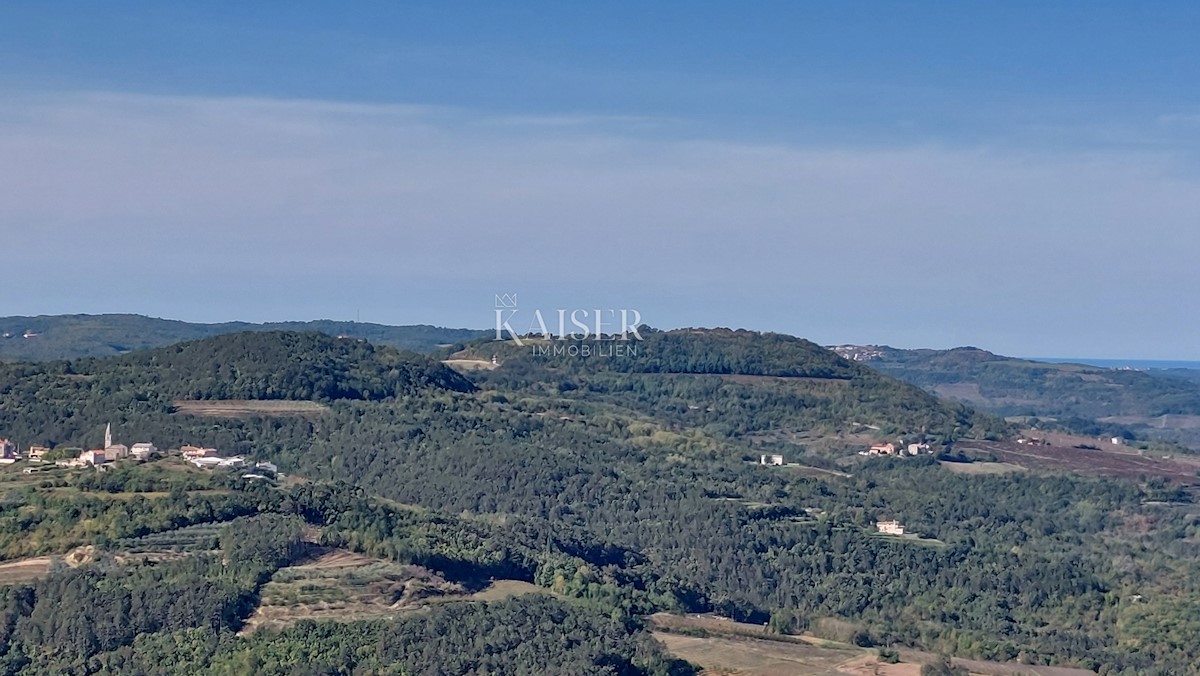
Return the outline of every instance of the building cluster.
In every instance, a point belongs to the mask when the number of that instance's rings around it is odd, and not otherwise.
[[[876,346],[841,345],[829,347],[841,357],[850,361],[864,362],[882,359],[885,355],[882,349]]]
[[[33,473],[56,467],[103,467],[109,463],[130,458],[140,461],[146,461],[162,454],[154,444],[147,442],[136,443],[130,446],[113,442],[111,423],[106,427],[103,447],[84,451],[76,457],[55,459],[47,456],[52,449],[38,446],[30,446],[25,453],[21,454],[17,445],[7,439],[0,439],[0,464],[11,464],[23,459],[44,465],[43,467],[30,467],[25,469],[25,473]],[[251,467],[277,474],[279,469],[273,464],[268,462],[248,463],[244,456],[222,457],[216,449],[185,445],[178,452],[188,461],[200,468],[236,468]],[[250,478],[266,478],[258,474],[246,474]]]
[[[158,455],[159,451],[152,443],[144,442],[135,443],[132,447],[122,444],[114,443],[112,434],[111,423],[106,427],[103,447],[82,452],[77,458],[65,459],[60,459],[55,462],[56,466],[71,467],[98,466],[132,457],[140,461],[144,461]],[[49,449],[38,447],[31,447],[28,456],[31,461],[44,462],[43,456],[47,453]]]
[[[889,443],[871,445],[867,450],[858,452],[860,455],[875,456],[885,455],[890,456],[915,456],[923,454],[928,454],[932,452],[930,445],[925,443],[912,443],[905,446],[903,443],[897,444]]]

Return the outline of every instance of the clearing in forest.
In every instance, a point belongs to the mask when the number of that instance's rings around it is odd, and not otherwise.
[[[334,548],[315,548],[314,554],[303,562],[279,569],[262,589],[260,605],[243,628],[243,633],[250,633],[264,627],[281,628],[302,620],[348,621],[391,617],[416,610],[434,603],[457,601],[487,601],[546,591],[528,583],[512,580],[499,580],[473,595],[462,586],[420,566],[401,564]]]
[[[178,400],[173,402],[177,414],[211,417],[235,418],[255,416],[300,416],[321,414],[329,409],[326,405],[311,401],[270,400]]]

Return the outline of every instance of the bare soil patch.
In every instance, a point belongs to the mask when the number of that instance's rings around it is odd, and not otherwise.
[[[470,601],[491,601],[504,600],[515,597],[533,594],[552,594],[548,589],[527,582],[516,580],[496,580],[486,588],[469,596]]]
[[[46,575],[56,557],[41,556],[0,563],[0,585],[8,585],[28,583],[38,579]]]
[[[1155,457],[1149,454],[1140,454],[1125,447],[1112,446],[1095,450],[1067,446],[1018,444],[1014,442],[998,442],[969,440],[956,443],[954,449],[969,456],[976,455],[993,456],[1001,461],[1029,469],[1067,471],[1087,475],[1116,477],[1137,480],[1143,477],[1161,477],[1186,486],[1200,483],[1195,464],[1185,461]]]

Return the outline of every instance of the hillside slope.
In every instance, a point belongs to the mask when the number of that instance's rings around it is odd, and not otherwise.
[[[285,495],[261,484],[241,503],[268,504],[317,524],[341,523],[345,530],[331,544],[448,571],[466,560],[483,578],[520,573],[520,578],[602,608],[604,615],[712,612],[788,632],[833,624],[861,645],[904,645],[974,657],[1103,668],[1107,674],[1185,674],[1200,658],[1194,637],[1200,574],[1195,568],[1197,522],[1187,519],[1186,491],[1161,481],[1113,481],[1031,471],[975,476],[952,473],[932,456],[867,458],[856,454],[870,438],[949,440],[986,431],[996,420],[934,397],[797,338],[722,330],[649,332],[635,354],[579,358],[489,342],[474,343],[454,356],[472,362],[470,388],[427,359],[311,334],[247,334],[116,358],[5,366],[0,385],[0,432],[21,443],[95,444],[111,421],[119,442],[150,441],[165,449],[191,442],[274,462],[288,475],[308,479]],[[121,470],[61,470],[69,475],[23,475],[20,465],[3,471],[47,489],[7,491],[9,532],[19,533],[46,511],[69,481],[87,481],[97,493],[49,524],[51,534],[79,528],[101,541],[125,532],[124,522],[161,503],[116,498],[133,484],[115,484]],[[182,391],[200,399],[273,395],[260,384],[289,373],[324,405],[313,415],[199,416],[173,409],[170,399]],[[878,519],[902,522],[910,536],[892,537],[875,532]],[[344,487],[314,508],[306,495],[327,483]],[[403,359],[429,379],[392,376],[394,359]],[[421,529],[387,537],[428,510],[436,514]],[[322,369],[292,367],[295,363],[327,365],[334,388],[320,388]],[[784,466],[759,465],[759,453],[785,453]],[[348,509],[365,494],[388,500],[364,509]],[[391,378],[393,396],[381,396],[370,383]],[[481,541],[476,532],[500,530],[513,537]],[[208,473],[184,465],[185,480]],[[820,437],[845,441],[816,449]],[[108,526],[92,517],[112,510]],[[182,504],[188,515],[209,510]]]
[[[480,384],[513,389],[544,389],[549,385],[563,398],[601,401],[664,418],[674,424],[706,426],[711,433],[732,437],[783,438],[798,432],[854,433],[873,430],[878,437],[930,437],[941,443],[964,436],[998,436],[1009,431],[1001,421],[960,404],[941,401],[922,390],[842,357],[810,341],[787,335],[728,329],[682,329],[667,331],[643,330],[644,341],[588,341],[584,343],[527,341],[525,346],[486,340],[468,344],[455,358],[485,360],[495,357],[500,367],[474,376]],[[572,356],[570,346],[589,349],[591,357]]]
[[[33,361],[110,356],[230,333],[253,331],[314,331],[334,336],[349,336],[380,344],[423,353],[431,352],[440,345],[467,341],[480,337],[485,332],[468,329],[450,329],[426,325],[394,326],[367,323],[324,320],[257,324],[242,322],[210,324],[192,323],[127,314],[71,315],[24,317],[0,317],[0,361]]]
[[[944,350],[904,350],[883,346],[846,346],[835,347],[840,354],[942,397],[954,399],[1003,416],[1039,416],[1063,419],[1076,429],[1090,433],[1120,433],[1124,427],[1139,435],[1194,444],[1200,442],[1200,429],[1189,429],[1187,416],[1200,416],[1200,380],[1195,374],[1115,369],[1078,364],[1038,362],[998,355],[973,347]],[[1183,420],[1170,420],[1183,415]]]
[[[434,391],[469,392],[475,387],[458,373],[426,357],[351,339],[339,339],[317,333],[275,332],[253,332],[224,335],[111,358],[38,363],[0,364],[0,428],[30,444],[95,444],[98,429],[109,422],[123,425],[130,431],[148,435],[166,426],[181,437],[180,420],[172,415],[175,400],[239,400],[376,401]]]

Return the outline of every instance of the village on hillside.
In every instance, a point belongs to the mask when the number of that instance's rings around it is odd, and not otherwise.
[[[31,474],[67,468],[78,468],[91,467],[103,472],[113,463],[129,459],[142,462],[166,455],[178,455],[198,468],[207,469],[247,469],[242,478],[255,479],[268,479],[278,475],[278,467],[272,463],[264,461],[253,462],[239,455],[225,457],[215,448],[186,445],[162,451],[151,442],[138,442],[130,446],[114,442],[111,423],[106,428],[102,447],[89,450],[73,448],[48,448],[40,446],[29,446],[23,452],[18,444],[6,438],[0,438],[0,465],[12,465],[18,462],[25,462],[31,465],[23,469],[24,473]]]

